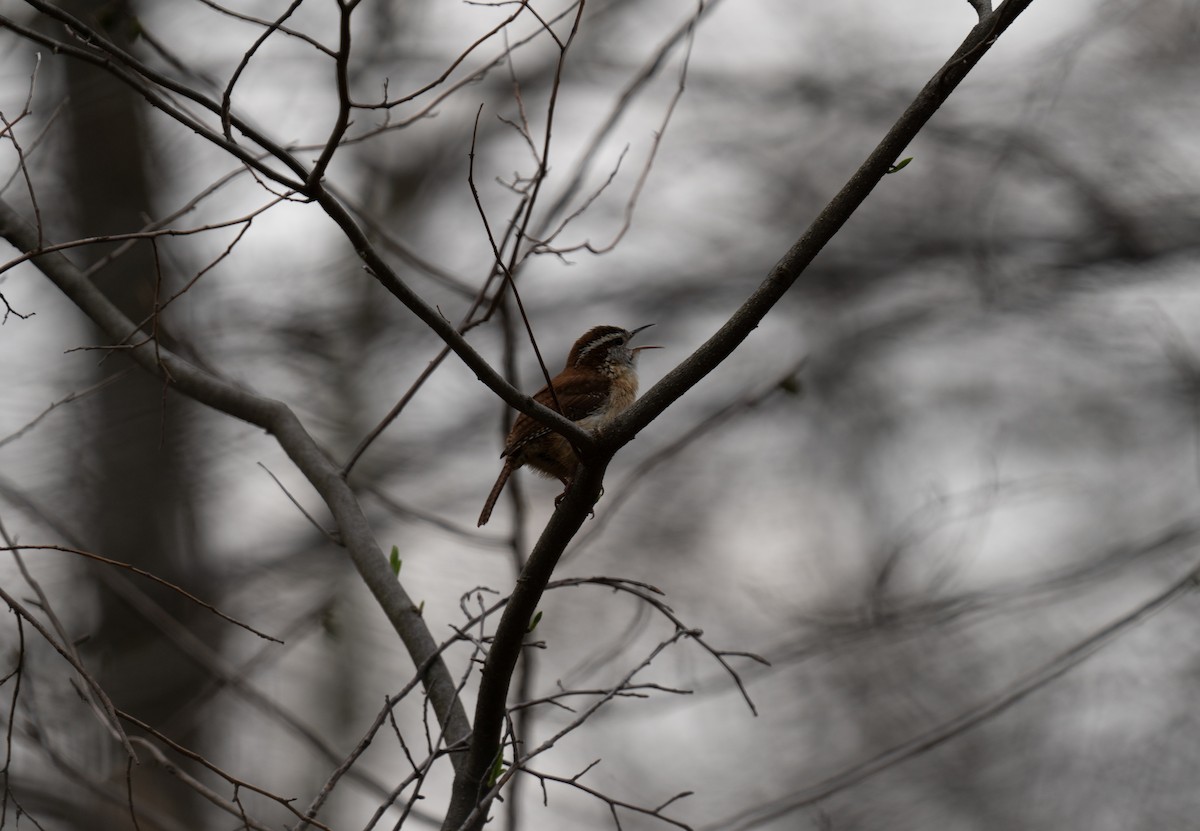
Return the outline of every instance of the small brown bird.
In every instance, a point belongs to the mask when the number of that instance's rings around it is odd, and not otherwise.
[[[610,325],[594,327],[577,340],[568,354],[565,368],[551,380],[554,396],[547,385],[532,396],[534,400],[552,409],[561,408],[562,415],[588,430],[597,430],[612,420],[634,401],[638,386],[636,367],[637,353],[645,349],[662,348],[657,346],[629,348],[628,344],[635,335],[653,324],[630,330]],[[511,474],[526,464],[542,475],[559,479],[564,485],[564,495],[571,484],[578,462],[571,444],[558,434],[522,412],[517,417],[507,437],[503,453],[504,465],[479,517],[478,527],[487,523],[497,500]]]

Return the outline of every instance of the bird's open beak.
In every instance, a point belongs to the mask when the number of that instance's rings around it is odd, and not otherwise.
[[[648,345],[646,346],[640,346],[632,349],[631,352],[636,353],[642,350],[664,348],[664,347],[656,345]],[[631,331],[631,340],[638,333],[656,324],[646,324]]]

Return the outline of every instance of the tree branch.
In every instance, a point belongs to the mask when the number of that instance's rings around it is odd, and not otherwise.
[[[289,407],[276,400],[266,398],[217,377],[184,360],[162,344],[156,350],[130,349],[128,355],[149,373],[168,378],[175,390],[209,407],[255,425],[269,432],[321,496],[335,518],[343,543],[358,572],[388,618],[415,664],[421,666],[430,658],[423,682],[436,714],[451,744],[470,734],[470,725],[449,671],[437,653],[438,648],[419,611],[392,572],[373,535],[368,520],[336,465],[324,454]],[[61,253],[36,256],[32,263],[112,339],[120,340],[136,327]],[[37,231],[5,202],[0,199],[0,235],[22,251],[37,250]]]
[[[838,194],[822,210],[795,244],[787,251],[756,290],[706,342],[658,382],[604,431],[601,444],[614,451],[630,441],[634,436],[732,354],[792,286],[821,250],[839,231],[876,186],[913,139],[989,49],[999,35],[1031,4],[1032,0],[1009,0],[973,28],[952,57],[937,71]]]
[[[380,283],[444,341],[486,386],[512,407],[553,429],[582,451],[591,451],[596,447],[593,434],[551,409],[540,404],[508,383],[466,340],[450,321],[400,279],[376,249],[345,206],[329,190],[321,189],[315,199],[342,231],[370,272]]]
[[[487,806],[476,812],[487,791],[487,777],[500,750],[500,739],[506,713],[509,684],[523,645],[529,624],[563,550],[578,531],[599,496],[607,459],[599,464],[585,463],[534,547],[500,619],[482,672],[471,745],[464,766],[457,770],[443,831],[456,831],[473,815],[472,829],[480,828],[487,817]]]

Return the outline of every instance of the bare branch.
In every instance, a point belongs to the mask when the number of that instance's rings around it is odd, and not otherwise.
[[[563,728],[529,752],[515,759],[512,766],[495,780],[485,792],[481,793],[475,808],[455,827],[465,829],[480,821],[485,816],[489,803],[498,795],[517,772],[525,769],[528,761],[552,748],[565,736],[574,731],[591,717],[604,705],[617,696],[619,691],[627,687],[635,675],[647,667],[666,649],[681,639],[697,633],[678,628],[671,636],[657,644],[643,660],[626,674],[617,684],[594,702]],[[606,801],[615,809],[614,801],[590,791]],[[678,826],[677,822],[666,820]]]
[[[87,699],[93,708],[105,728],[123,747],[127,755],[136,759],[136,754],[118,719],[118,712],[102,688],[92,675],[86,670],[69,641],[59,642],[51,632],[29,611],[0,585],[0,600],[7,604],[12,611],[31,625],[53,649],[68,662],[83,681]]]
[[[55,253],[89,245],[125,241],[153,240],[164,237],[180,237],[196,235],[211,231],[240,225],[244,226],[255,218],[276,205],[282,200],[279,196],[269,202],[242,216],[193,228],[182,229],[176,228],[159,228],[119,234],[111,234],[82,238],[62,243],[43,245],[39,237],[37,245],[0,265],[0,275],[23,263],[45,254]]]
[[[738,347],[803,274],[805,270],[884,177],[905,148],[1012,22],[1031,4],[1032,0],[1007,0],[995,13],[974,28],[948,61],[937,71],[842,189],[819,214],[758,287],[718,331],[606,428],[602,444],[615,451],[726,359]]]
[[[272,30],[276,30],[288,36],[302,41],[329,57],[334,57],[334,51],[315,39],[299,31],[280,25],[278,21],[271,21],[245,14],[223,6],[211,0],[197,0],[202,4],[211,8],[218,12],[231,18],[255,24]]]
[[[729,657],[743,657],[769,667],[769,661],[759,655],[748,652],[719,650],[706,643],[701,630],[689,628],[661,598],[663,593],[655,587],[636,581],[616,578],[596,577],[587,578],[569,578],[548,584],[547,589],[570,586],[587,585],[603,585],[632,595],[655,609],[673,624],[678,632],[683,632],[698,644],[714,658],[734,681],[747,705],[755,716],[759,714],[740,676],[725,659]]]
[[[231,115],[231,103],[234,87],[254,55],[266,40],[276,31],[280,30],[283,24],[298,8],[304,0],[293,0],[283,13],[272,22],[266,25],[265,29],[243,55],[231,76],[222,94],[221,103],[221,123],[225,137],[228,141],[233,142]]]
[[[478,69],[452,84],[443,91],[419,111],[403,119],[394,122],[389,119],[379,126],[347,139],[345,143],[356,143],[364,141],[386,132],[402,129],[435,114],[437,107],[465,87],[477,83],[487,76],[492,70],[508,61],[513,51],[535,41],[546,31],[543,26],[531,34],[508,45],[498,54]],[[576,12],[578,0],[570,4],[549,21],[551,25]],[[374,105],[356,104],[362,108],[370,108]],[[527,0],[513,0],[523,3]],[[382,104],[374,107],[386,106]]]
[[[564,690],[560,692],[510,706],[509,711],[514,712],[546,704],[550,704],[575,713],[574,709],[562,703],[561,699],[578,696],[602,696],[611,694],[610,689],[588,689],[586,690]],[[648,691],[658,691],[678,695],[691,695],[693,691],[668,687],[654,683],[628,684],[617,691],[614,697],[649,699]]]
[[[22,320],[28,319],[36,314],[35,312],[22,313],[13,308],[3,293],[0,293],[0,303],[3,303],[5,309],[3,317],[0,321],[0,325],[6,324],[10,315],[14,316]]]
[[[41,63],[41,57],[39,53],[36,58],[35,65],[30,77],[27,97],[22,111],[11,122],[0,110],[0,121],[4,126],[4,130],[0,131],[0,138],[7,138],[12,145],[17,155],[17,169],[25,183],[35,218],[35,223],[39,230],[42,226],[41,212],[35,189],[28,169],[26,153],[16,138],[15,125],[30,113],[38,71]],[[5,321],[9,313],[6,311]]]
[[[1037,691],[1063,676],[1104,647],[1177,600],[1193,592],[1200,583],[1200,566],[1193,566],[1184,576],[1146,602],[1069,648],[1051,661],[1023,676],[1002,693],[966,711],[922,734],[899,744],[772,804],[747,810],[706,827],[705,831],[747,831],[854,786],[880,773],[939,746],[1004,712]]]
[[[355,104],[355,106],[365,109],[389,109],[408,102],[443,84],[449,77],[471,53],[498,34],[506,30],[519,16],[524,11],[530,8],[527,0],[520,0],[518,9],[495,27],[479,37],[458,55],[441,75],[413,92],[395,99],[386,99],[376,104]],[[506,54],[511,54],[510,50],[506,49]]]
[[[258,466],[266,472],[308,522],[323,536],[336,545],[341,544],[336,532],[324,527],[313,517],[307,511],[287,489],[274,473],[261,462],[257,462]]]
[[[535,244],[530,253],[553,253],[561,255],[577,250],[585,250],[597,256],[612,251],[620,242],[632,226],[634,214],[639,197],[648,179],[664,135],[676,108],[684,93],[695,33],[695,28],[706,8],[702,2],[697,12],[684,28],[686,44],[677,86],[668,104],[659,127],[655,133],[645,162],[625,205],[623,222],[608,244],[597,246],[588,241],[564,248],[550,247],[550,243],[580,211],[574,213],[564,219],[557,229],[550,234],[545,241]],[[591,200],[589,199],[580,210],[585,209]]]
[[[453,742],[471,731],[455,686],[421,614],[391,570],[354,495],[333,464],[286,405],[220,379],[162,347],[159,357],[138,350],[129,353],[145,370],[157,375],[168,372],[175,388],[205,405],[268,430],[325,501],[336,521],[342,541],[356,568],[418,666],[424,666],[422,677],[436,713]],[[37,256],[32,262],[111,337],[120,338],[133,324],[72,264],[59,253]],[[0,234],[21,250],[33,250],[37,233],[10,207],[0,200]]]
[[[242,788],[265,797],[282,806],[298,818],[305,819],[293,805],[294,799],[280,796],[262,787],[258,786],[234,776],[213,763],[202,755],[183,746],[167,737],[159,730],[124,711],[118,711],[121,718],[143,730],[182,756],[202,766],[237,788]],[[307,818],[308,823],[316,826],[324,831],[332,831],[328,826]]]
[[[664,41],[638,72],[631,78],[614,103],[608,115],[580,156],[562,191],[548,209],[536,236],[545,236],[550,222],[565,211],[566,207],[579,191],[590,167],[610,134],[632,103],[667,64],[666,58],[679,42],[690,37],[701,17],[709,14],[721,4],[722,0],[708,0],[702,3],[696,14],[692,15],[669,36]]]
[[[108,558],[86,550],[56,545],[31,545],[25,544],[17,545],[11,543],[0,548],[0,551],[56,551],[73,554],[106,565],[126,570],[168,589],[226,621],[248,631],[265,640],[277,643],[283,643],[279,639],[262,632],[222,612],[214,606],[198,598],[179,586],[133,565]]]
[[[548,781],[564,784],[596,798],[608,805],[616,823],[617,829],[621,828],[616,809],[621,808],[659,820],[664,823],[688,831],[692,831],[692,827],[680,821],[671,818],[663,814],[663,810],[678,800],[694,794],[690,790],[675,795],[657,807],[646,807],[617,799],[581,783],[579,779],[582,773],[569,778],[541,772],[528,768],[521,768],[522,772],[537,778],[543,782]],[[588,767],[589,770],[597,764],[598,760]]]
[[[339,0],[339,43],[335,58],[335,74],[338,103],[335,121],[330,134],[317,160],[309,173],[306,181],[308,191],[318,188],[350,124],[350,111],[352,106],[349,87],[349,66],[351,47],[351,16],[354,5]],[[293,0],[297,5],[301,0]]]
[[[562,407],[558,400],[551,378],[535,336],[527,313],[516,286],[513,274],[513,262],[506,264],[492,232],[474,180],[474,171],[475,149],[479,118],[483,108],[482,103],[476,114],[472,135],[471,148],[469,154],[468,183],[476,206],[482,221],[495,258],[495,266],[503,275],[504,281],[502,285],[508,287],[516,304],[547,386],[550,391],[555,411],[562,413]],[[517,247],[521,238],[519,231],[515,236],[513,248],[515,259]],[[533,197],[522,201],[522,206],[518,211],[524,211],[528,219],[527,204]]]

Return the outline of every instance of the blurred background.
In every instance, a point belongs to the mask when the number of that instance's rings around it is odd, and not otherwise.
[[[555,576],[615,576],[648,582],[716,648],[760,653],[771,667],[732,657],[759,714],[709,654],[685,640],[635,678],[692,693],[615,699],[534,765],[567,778],[602,759],[581,781],[622,801],[653,807],[690,790],[664,813],[696,829],[1153,829],[1190,827],[1199,809],[1198,599],[1185,593],[1132,618],[1197,567],[1200,207],[1200,7],[1185,0],[1035,0],[906,152],[912,163],[885,180],[749,341],[614,459],[603,498]],[[307,805],[414,668],[346,558],[288,500],[327,522],[320,500],[267,435],[187,402],[122,364],[78,310],[25,264],[0,274],[0,291],[13,311],[0,328],[0,524],[21,544],[72,546],[145,568],[287,643],[266,643],[137,576],[56,551],[26,551],[24,563],[46,594],[39,600],[12,560],[0,565],[8,592],[54,610],[115,703],[242,779]],[[813,219],[977,21],[966,0],[639,2],[593,0],[566,58],[536,228],[550,229],[582,207],[553,244],[611,249],[529,257],[520,289],[551,374],[590,325],[657,323],[640,368],[645,389],[713,333]],[[135,320],[153,311],[155,298],[191,286],[160,316],[163,339],[194,361],[288,403],[334,459],[346,459],[438,354],[441,342],[379,285],[317,206],[287,200],[238,223],[276,198],[232,159],[103,74],[0,25],[0,109],[15,127],[28,178],[11,141],[0,142],[2,197],[41,222],[50,242],[137,230],[194,202],[175,227],[224,226],[119,250],[109,243],[70,252]],[[477,108],[475,184],[494,233],[502,232],[517,201],[510,185],[537,169],[519,122],[541,140],[558,51],[528,14],[455,66],[444,84],[400,107],[360,110],[328,176],[405,280],[457,322],[494,261],[466,175]],[[350,478],[437,638],[450,637],[481,588],[510,592],[516,563],[549,515],[559,486],[519,473],[515,491],[527,508],[518,527],[507,496],[486,529],[473,523],[499,468],[505,408],[456,358],[448,359],[358,462]],[[23,655],[20,696],[3,686],[10,823],[21,809],[46,828],[130,828],[123,753],[76,694],[66,662],[10,614],[2,628],[6,675]],[[547,594],[535,652],[513,701],[616,684],[675,628],[629,596],[584,585]],[[273,19],[282,3],[65,2],[154,68],[218,98],[264,27],[227,12]],[[513,6],[373,0],[356,11],[351,83],[359,102],[394,99],[438,79],[465,49],[513,12]],[[336,104],[331,58],[303,37],[335,43],[337,6],[309,0],[253,53],[230,96],[235,110],[279,143],[316,158]],[[614,827],[608,805],[573,788],[521,777],[493,822],[528,830]],[[322,812],[330,828],[363,828],[410,768],[387,727]],[[137,775],[141,828],[241,827],[147,764]],[[467,337],[528,391],[543,383],[527,342],[506,337],[499,316]],[[436,768],[407,827],[435,827],[448,790],[449,769]],[[527,711],[527,742],[549,738],[575,715],[548,705]],[[0,15],[57,39],[65,29],[17,0],[2,0]],[[423,746],[422,703],[414,694],[396,710],[399,731]],[[247,792],[246,807],[276,828],[294,817]],[[623,829],[670,827],[660,819],[618,808]],[[456,675],[470,667],[468,649],[447,655]],[[232,786],[188,767],[227,799]],[[535,3],[547,21],[569,6]]]

